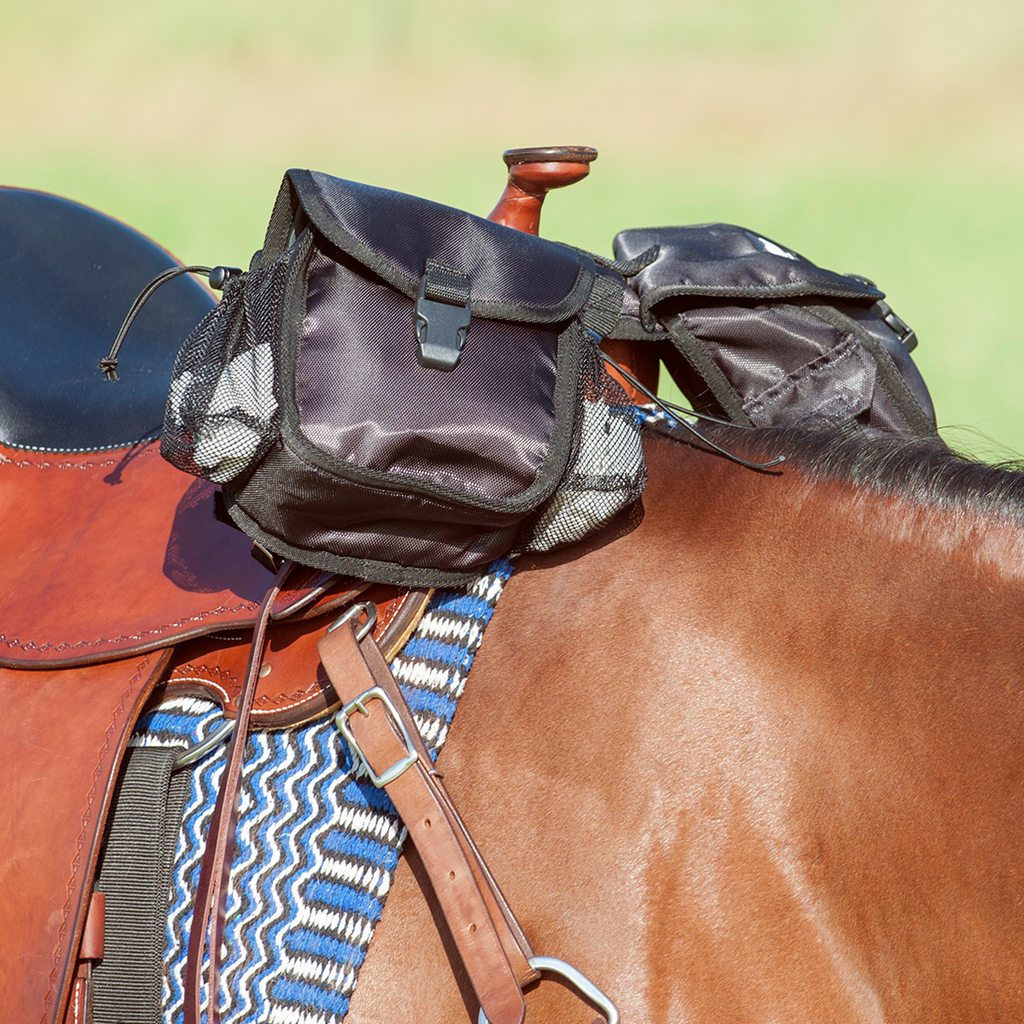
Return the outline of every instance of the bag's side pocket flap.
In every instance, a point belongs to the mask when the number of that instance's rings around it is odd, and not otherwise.
[[[862,279],[823,269],[794,251],[748,229],[726,224],[701,225],[628,230],[617,234],[613,245],[617,260],[628,261],[657,244],[658,256],[629,280],[641,297],[641,316],[648,321],[655,306],[669,299],[695,301],[676,303],[683,307],[716,298],[765,301],[813,297],[834,298],[870,306],[885,294]]]

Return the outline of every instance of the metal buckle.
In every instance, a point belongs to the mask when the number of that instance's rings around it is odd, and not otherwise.
[[[344,623],[354,618],[361,613],[366,614],[366,621],[360,626],[355,635],[357,641],[361,642],[375,626],[377,614],[376,605],[370,601],[356,602],[339,615],[326,629],[326,633],[330,633]]]
[[[553,957],[535,956],[528,959],[529,965],[536,971],[557,974],[569,982],[581,997],[597,1006],[604,1015],[607,1024],[618,1024],[619,1016],[616,1006],[599,988],[576,968],[564,961]],[[478,1024],[491,1024],[481,1007],[478,1017]]]
[[[236,719],[225,719],[209,736],[186,749],[178,758],[172,767],[172,771],[193,764],[201,759],[208,753],[230,738],[236,723]]]
[[[335,718],[335,723],[348,741],[353,752],[363,764],[374,786],[378,788],[384,788],[399,777],[419,759],[407,730],[394,704],[386,692],[380,686],[375,686],[365,691],[339,711]],[[366,717],[370,715],[364,703],[373,699],[381,700],[400,733],[408,754],[378,776],[370,765],[360,748],[348,725],[348,719],[356,710]]]

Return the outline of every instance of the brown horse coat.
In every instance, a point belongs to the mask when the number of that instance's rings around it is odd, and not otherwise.
[[[687,446],[656,439],[646,445],[651,479],[639,528],[580,550],[521,562],[493,618],[440,762],[447,784],[538,953],[572,961],[616,1001],[625,1024],[684,1022],[1010,1021],[1024,1019],[1024,804],[1020,793],[1024,774],[1024,543],[1014,494],[987,513],[976,508],[994,486],[1020,493],[1020,478],[989,469],[962,487],[963,468],[944,454],[885,438],[879,457],[815,475],[797,440],[784,435],[775,446],[795,457],[777,471],[756,473]],[[347,1019],[350,1024],[475,1021],[477,1011],[468,983],[454,975],[410,850],[401,866]],[[528,1022],[589,1024],[597,1014],[548,979],[528,994]],[[895,475],[891,453],[905,450],[919,477],[912,496],[849,482]]]

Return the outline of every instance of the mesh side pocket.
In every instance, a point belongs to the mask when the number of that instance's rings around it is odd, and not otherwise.
[[[567,471],[554,494],[520,534],[519,552],[543,552],[574,544],[602,527],[618,513],[639,499],[648,480],[641,439],[641,421],[623,389],[607,372],[596,351],[592,351],[583,372],[574,448]]]
[[[275,379],[276,326],[279,322],[287,264],[286,254],[268,265],[227,282],[221,303],[198,324],[175,359],[167,402],[161,446],[161,455],[182,471],[220,483],[229,482],[246,473],[262,458],[279,434],[279,405]]]

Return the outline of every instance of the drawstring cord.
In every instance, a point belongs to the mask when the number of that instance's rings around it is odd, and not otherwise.
[[[99,367],[111,382],[119,379],[116,372],[119,351],[132,324],[145,304],[158,288],[167,282],[185,273],[192,273],[206,276],[212,288],[221,291],[229,279],[243,272],[239,268],[219,266],[213,268],[195,265],[191,266],[177,266],[164,271],[149,282],[135,300],[125,318],[114,342],[107,356],[99,361]]]
[[[660,409],[705,444],[735,463],[747,468],[758,470],[770,469],[786,461],[785,456],[781,455],[765,463],[759,463],[747,460],[729,451],[712,441],[682,417],[689,416],[729,426],[741,426],[678,405],[657,396],[648,389],[629,371],[618,363],[606,353],[598,348],[598,353],[604,362],[620,373],[630,384],[647,397]]]

